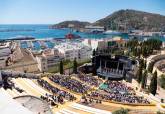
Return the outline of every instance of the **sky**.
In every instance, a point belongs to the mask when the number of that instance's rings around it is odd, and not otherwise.
[[[115,11],[117,11],[121,9],[133,9],[143,11],[160,14],[165,15],[165,0],[0,0],[0,24],[54,24],[62,21],[69,20],[78,20],[83,21],[94,22],[111,14]]]

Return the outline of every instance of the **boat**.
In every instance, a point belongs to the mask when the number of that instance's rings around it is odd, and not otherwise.
[[[103,33],[105,34],[121,34],[123,33],[113,30],[108,30]]]
[[[162,36],[165,37],[165,34]]]
[[[90,32],[87,32],[87,34],[103,34],[103,31],[95,30],[94,30]]]
[[[82,37],[76,34],[68,33],[70,34],[65,35],[65,38],[68,39],[78,39]]]

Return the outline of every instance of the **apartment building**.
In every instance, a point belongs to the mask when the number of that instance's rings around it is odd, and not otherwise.
[[[77,60],[82,60],[89,59],[91,56],[92,52],[92,48],[89,46],[87,46],[81,43],[75,42],[65,42],[67,43],[63,43],[59,45],[55,46],[55,48],[57,48],[66,61],[67,60],[72,60],[70,61],[74,60],[75,57]]]
[[[83,42],[84,45],[91,46],[92,50],[95,49],[95,50],[98,49],[103,49],[107,48],[116,47],[121,48],[125,46],[126,40],[125,40],[120,37],[115,37],[113,38],[109,38],[95,39],[85,39]]]
[[[38,64],[38,68],[41,72],[46,71],[48,71],[49,68],[54,66],[59,63],[62,58],[63,60],[63,58],[60,54],[58,50],[59,49],[48,49],[44,50],[41,54],[41,55],[36,56],[36,60]]]

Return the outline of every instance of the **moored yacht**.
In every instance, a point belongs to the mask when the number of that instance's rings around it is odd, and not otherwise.
[[[108,30],[103,33],[105,34],[123,34],[121,32],[113,30]]]
[[[165,34],[162,36],[165,37]]]

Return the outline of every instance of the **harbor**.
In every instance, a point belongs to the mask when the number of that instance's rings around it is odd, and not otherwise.
[[[23,0],[1,0],[0,5],[1,9],[0,12],[1,16],[0,21],[0,114],[165,114],[165,9],[165,0],[113,0]]]

